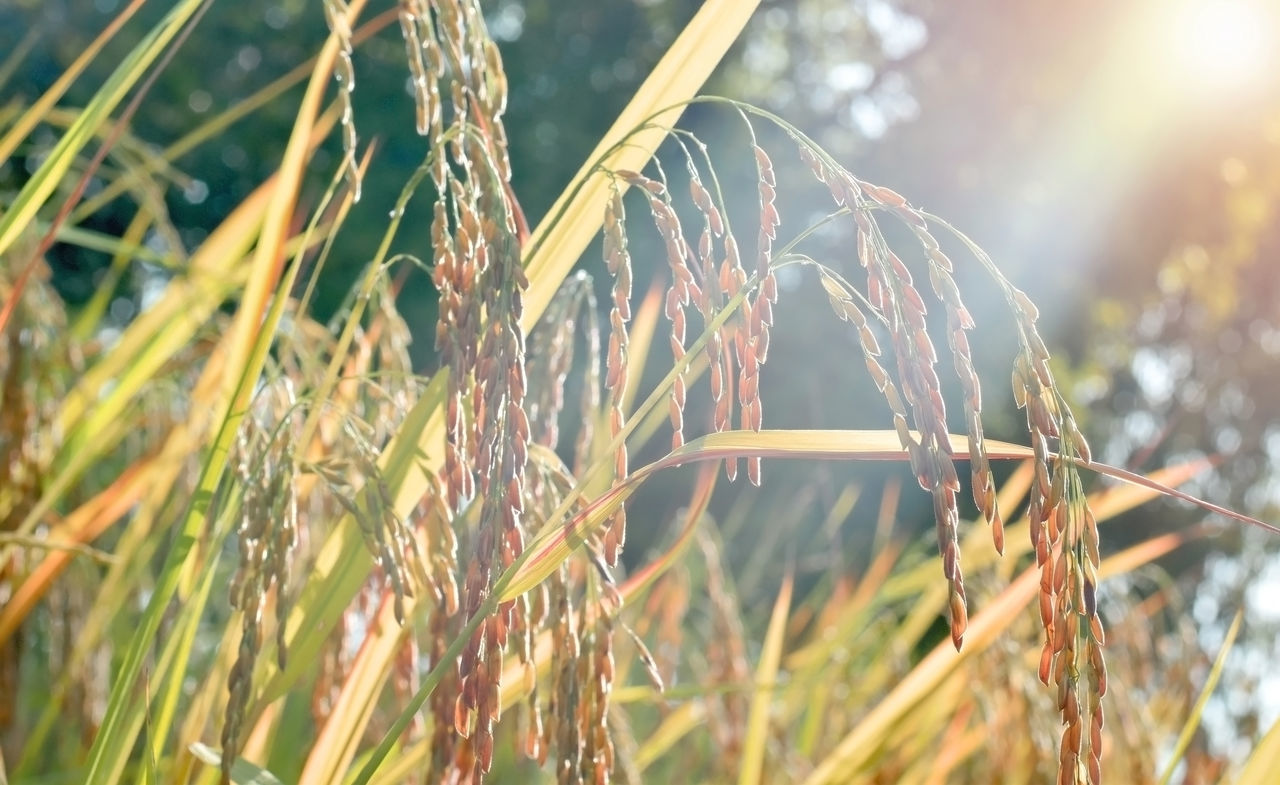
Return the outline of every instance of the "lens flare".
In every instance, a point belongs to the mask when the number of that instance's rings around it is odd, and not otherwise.
[[[1256,86],[1277,63],[1274,53],[1280,42],[1280,14],[1275,7],[1257,0],[1191,0],[1174,12],[1172,37],[1174,68],[1182,79],[1211,89],[1240,90]]]

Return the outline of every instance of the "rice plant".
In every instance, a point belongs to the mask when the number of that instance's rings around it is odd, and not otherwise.
[[[1096,463],[1053,375],[1033,305],[964,234],[892,190],[857,177],[786,120],[728,98],[695,95],[756,4],[713,0],[694,18],[540,225],[530,228],[509,182],[506,75],[476,0],[401,0],[396,7],[413,99],[402,110],[422,139],[422,164],[408,176],[379,245],[336,318],[322,324],[311,314],[313,290],[376,153],[362,145],[351,101],[365,2],[325,0],[330,37],[314,62],[280,168],[194,249],[174,244],[178,270],[152,305],[106,341],[97,309],[74,324],[47,285],[43,252],[82,205],[83,185],[131,134],[111,116],[132,89],[128,117],[205,6],[185,0],[136,46],[87,108],[60,125],[60,85],[7,121],[0,156],[35,143],[31,129],[48,123],[61,137],[0,217],[1,526],[0,701],[4,769],[14,782],[473,782],[521,776],[566,783],[677,780],[930,782],[1051,776],[1068,783],[1150,777],[1153,747],[1180,730],[1193,699],[1190,646],[1172,650],[1161,721],[1136,723],[1140,695],[1160,682],[1132,628],[1112,635],[1118,675],[1104,661],[1103,601],[1126,604],[1138,596],[1101,579],[1134,572],[1195,534],[1179,532],[1110,556],[1099,551],[1098,523],[1144,497],[1173,490],[1189,470],[1145,479]],[[721,469],[736,493],[768,500],[764,460],[903,461],[932,503],[938,564],[891,534],[892,504],[883,506],[881,548],[862,578],[835,571],[803,587],[788,568],[765,619],[745,613],[720,531],[706,510]],[[816,277],[828,297],[832,327],[857,334],[860,361],[884,400],[884,431],[768,430],[762,387],[785,267]],[[1025,410],[1029,447],[987,440],[970,332],[975,323],[953,274],[960,264],[979,265],[1005,300],[1021,347],[1011,370],[1016,405]],[[703,463],[677,534],[661,551],[623,563],[634,494],[658,472]],[[805,167],[831,198],[824,225],[844,225],[856,240],[849,259],[815,260],[803,248],[815,226],[793,226],[775,172],[780,166]],[[426,268],[440,299],[434,372],[417,376],[405,348],[413,337],[395,306],[401,270]],[[125,264],[147,230],[177,234],[147,194],[165,186],[166,154],[152,154],[105,186],[136,199],[136,226],[111,247]],[[745,147],[715,151],[676,122],[697,101],[743,124]],[[317,144],[333,132],[343,140],[341,161],[320,203],[303,211],[299,185]],[[731,212],[717,166],[754,171],[756,200],[750,222]],[[633,280],[638,232],[657,233],[666,265],[655,286]],[[610,281],[601,287],[572,268],[598,233]],[[1146,624],[1180,628],[1163,591],[1132,614]],[[405,219],[430,224],[430,247],[399,249],[396,233]],[[657,385],[643,386],[641,374],[662,334],[671,364]],[[1090,495],[1082,472],[1094,470],[1134,483],[1129,491]],[[991,728],[1019,741],[1016,767],[983,743]],[[980,523],[963,521],[961,461]],[[991,461],[1027,462],[1000,488]],[[926,633],[942,617],[950,643],[934,647]],[[709,407],[707,427],[686,416],[693,399]],[[950,420],[943,377],[963,392]],[[660,458],[638,465],[632,457],[660,442]],[[969,253],[954,260],[942,247],[957,240]],[[941,314],[942,344],[931,331],[929,312]]]

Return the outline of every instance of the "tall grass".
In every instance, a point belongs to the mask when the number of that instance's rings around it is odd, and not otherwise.
[[[1111,556],[1099,552],[1098,523],[1156,493],[1175,494],[1191,467],[1144,479],[1095,463],[1050,369],[1034,306],[966,236],[889,189],[859,179],[784,120],[730,99],[694,96],[748,19],[755,3],[710,0],[692,20],[539,226],[529,227],[510,186],[502,58],[472,0],[403,0],[397,6],[424,160],[407,179],[378,246],[335,320],[319,324],[309,308],[317,280],[376,154],[362,147],[350,100],[365,3],[325,0],[330,37],[313,62],[280,167],[194,249],[175,248],[177,273],[150,307],[105,341],[101,301],[75,317],[50,290],[42,254],[54,237],[72,238],[81,189],[117,144],[137,142],[113,116],[201,8],[182,2],[138,44],[85,109],[60,125],[58,102],[88,60],[5,125],[0,157],[38,153],[34,128],[57,127],[61,137],[0,217],[3,400],[0,421],[0,683],[1,771],[16,782],[469,782],[519,776],[561,781],[1026,781],[1154,778],[1159,748],[1195,726],[1194,651],[1171,589],[1138,593],[1145,566],[1199,532],[1170,533]],[[721,532],[787,519],[791,495],[746,489],[761,514],[713,521],[706,511],[719,475],[764,485],[763,458],[904,462],[933,503],[941,575],[921,544],[893,536],[894,497],[886,498],[867,573],[802,571],[796,542],[776,593],[746,597]],[[762,388],[781,268],[815,275],[885,402],[885,431],[768,431]],[[975,322],[952,275],[956,264],[979,264],[1007,303],[1021,346],[1011,371],[1030,446],[985,439],[981,389],[968,336]],[[820,262],[801,251],[811,227],[787,231],[775,167],[804,165],[832,197],[828,222],[846,222],[857,239],[856,263]],[[658,551],[622,563],[633,494],[658,473],[702,463],[675,537]],[[697,100],[744,124],[748,145],[713,157],[755,173],[753,220],[732,216],[706,144],[674,123]],[[410,364],[395,271],[416,262],[429,270],[440,297],[436,372],[419,377]],[[124,268],[147,232],[178,236],[153,197],[180,142],[103,185],[132,196],[138,212],[124,237],[100,239]],[[316,146],[336,129],[344,142],[340,169],[314,209],[299,210],[299,190]],[[665,253],[665,281],[634,297],[633,233],[656,230]],[[610,280],[603,309],[591,280],[570,271],[599,232]],[[405,217],[431,223],[431,244],[418,259],[396,250]],[[1130,481],[1130,490],[1089,495],[1082,469]],[[942,374],[959,384],[962,433],[951,434]],[[969,463],[968,490],[983,525],[961,521],[959,461]],[[641,368],[663,360],[662,332],[671,364],[656,386],[642,388]],[[1151,669],[1148,635],[1172,642],[1163,672]],[[710,428],[685,420],[691,396],[705,396]],[[1002,488],[990,467],[993,460],[1025,461]],[[1103,662],[1103,613],[1121,619]],[[946,324],[940,351],[925,315],[933,308]],[[670,440],[655,461],[635,466],[643,447]],[[849,513],[848,495],[829,512],[833,528]],[[955,261],[941,249],[953,240],[970,252]],[[782,132],[779,149],[766,149],[764,128]]]

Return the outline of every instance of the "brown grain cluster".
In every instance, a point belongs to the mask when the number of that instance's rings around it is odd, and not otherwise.
[[[608,722],[610,700],[615,674],[615,661],[613,651],[614,617],[622,604],[610,582],[601,579],[596,586],[606,595],[595,603],[592,614],[585,614],[580,620],[582,634],[574,676],[578,688],[578,702],[574,712],[563,719],[571,718],[577,742],[576,749],[560,748],[562,785],[581,783],[604,785],[609,782],[615,765],[615,749]]]
[[[672,281],[666,295],[664,313],[671,325],[670,346],[674,360],[680,370],[673,383],[669,406],[669,418],[672,430],[672,449],[678,448],[684,444],[687,363],[686,358],[687,309],[692,294],[697,288],[689,260],[690,252],[679,218],[666,183],[635,172],[622,170],[615,174],[629,184],[642,190],[645,194],[653,221],[663,242]]]
[[[416,112],[416,130],[421,135],[428,135],[439,131],[442,114],[442,104],[438,76],[444,72],[443,54],[435,39],[434,23],[427,0],[399,0],[398,5],[400,26],[406,49],[406,59],[409,67]]]
[[[355,200],[359,201],[361,189],[361,178],[356,156],[358,139],[351,99],[355,86],[355,72],[352,57],[352,32],[348,11],[348,4],[343,0],[325,0],[324,5],[325,18],[331,32],[338,42],[339,46],[334,73],[335,80],[338,84],[338,94],[341,107],[341,122],[343,145],[343,163],[344,175]]]
[[[1097,606],[1099,551],[1096,519],[1086,503],[1076,463],[1090,461],[1090,449],[1056,388],[1044,345],[1035,330],[1036,308],[1024,294],[1010,286],[1009,295],[1025,345],[1014,366],[1014,396],[1019,407],[1025,409],[1034,453],[1035,480],[1032,486],[1028,512],[1030,537],[1041,572],[1039,607],[1045,637],[1038,672],[1041,681],[1055,684],[1064,727],[1060,748],[1059,783],[1100,782],[1104,713],[1101,701],[1107,690],[1107,672],[1102,650],[1105,638]],[[1052,455],[1051,440],[1057,444],[1058,454]]]
[[[322,418],[318,441],[304,457],[294,454],[289,429],[247,428],[241,437],[241,565],[233,590],[233,604],[244,611],[244,635],[229,681],[231,693],[223,734],[225,761],[233,761],[257,654],[262,647],[262,610],[273,596],[278,636],[290,607],[290,566],[300,533],[299,518],[333,519],[332,506],[352,514],[375,561],[374,579],[350,614],[369,620],[385,601],[384,581],[397,619],[405,623],[406,599],[421,586],[434,602],[424,640],[408,639],[395,658],[390,681],[394,693],[407,697],[417,686],[420,653],[437,662],[468,620],[483,613],[495,576],[518,558],[524,547],[523,509],[530,496],[523,483],[531,429],[525,408],[524,337],[519,326],[525,282],[520,264],[518,207],[509,199],[509,165],[501,119],[507,97],[500,64],[476,3],[463,0],[402,0],[399,12],[417,106],[417,126],[431,150],[429,172],[436,196],[432,209],[433,276],[442,300],[437,345],[449,368],[446,470],[441,478],[429,478],[428,490],[407,520],[401,519],[376,461],[416,395],[410,384],[407,329],[394,311],[394,293],[384,284],[376,288],[370,323],[360,329],[334,398],[334,416]],[[490,766],[504,648],[510,646],[531,666],[529,600],[522,598],[486,615],[452,675],[432,694],[433,732],[432,770],[440,780],[477,781]],[[342,87],[345,167],[352,178],[355,138],[348,100],[351,87],[350,33],[345,4],[336,0],[325,6],[329,23],[341,44],[336,74]],[[318,723],[328,714],[348,664],[340,627],[325,651],[313,705]],[[357,380],[377,370],[387,372],[376,385]],[[309,494],[300,517],[299,486],[324,492]],[[282,348],[282,364],[295,362]],[[598,395],[586,404],[598,409]],[[278,647],[283,667],[283,636]]]
[[[528,372],[530,395],[528,414],[533,441],[553,451],[559,449],[561,420],[566,411],[565,393],[570,374],[574,370],[577,345],[581,338],[585,351],[580,371],[581,393],[576,414],[579,423],[569,471],[573,476],[583,476],[591,463],[596,423],[601,411],[601,332],[597,301],[591,277],[583,271],[568,278],[554,296],[538,329],[533,332],[530,341],[531,349]]]
[[[867,275],[866,296],[855,296],[853,288],[835,273],[820,267],[820,275],[834,311],[857,328],[868,370],[893,411],[895,426],[921,486],[933,496],[939,548],[950,590],[952,640],[959,648],[968,620],[957,533],[959,482],[947,433],[946,409],[935,367],[937,355],[926,324],[926,304],[907,266],[885,240],[875,216],[889,214],[906,225],[918,241],[928,270],[930,288],[946,317],[947,343],[963,396],[973,499],[990,526],[996,549],[1003,553],[1005,532],[983,439],[980,383],[975,372],[967,332],[975,325],[952,275],[953,264],[932,233],[926,216],[893,190],[858,180],[799,137],[794,137],[804,161],[829,190],[835,203],[852,214],[857,226],[858,261]],[[1096,602],[1099,557],[1096,522],[1085,500],[1076,462],[1089,462],[1089,449],[1052,378],[1048,353],[1035,327],[1037,313],[1029,298],[1006,281],[985,257],[981,259],[1009,300],[1023,348],[1014,365],[1014,395],[1019,408],[1025,408],[1034,456],[1035,476],[1028,509],[1032,542],[1042,572],[1040,610],[1046,637],[1039,670],[1040,679],[1056,683],[1063,724],[1059,772],[1060,782],[1100,782],[1102,699],[1106,691],[1106,671],[1102,653],[1104,638]],[[881,349],[860,299],[890,335],[901,391],[877,359]]]
[[[625,441],[621,436],[626,423],[624,400],[628,386],[628,353],[629,345],[628,324],[631,318],[632,269],[625,226],[626,214],[621,192],[615,181],[611,181],[610,196],[604,219],[603,251],[608,271],[613,278],[612,301],[605,378],[605,385],[609,394],[609,413],[610,441],[617,443],[614,452],[614,481],[621,481],[629,473],[629,457]],[[626,506],[621,503],[609,524],[604,537],[604,556],[609,565],[615,565],[625,541],[626,525]]]
[[[228,676],[229,701],[221,734],[223,772],[228,772],[236,754],[253,682],[253,672],[263,643],[264,617],[270,594],[274,590],[278,665],[282,670],[286,664],[284,630],[289,608],[290,567],[298,541],[298,496],[293,447],[295,434],[279,425],[293,417],[295,403],[289,386],[280,383],[265,390],[256,408],[266,421],[250,416],[238,434],[236,475],[243,492],[236,535],[240,559],[229,589],[231,607],[242,613],[241,634],[237,658]]]
[[[735,414],[739,427],[759,431],[763,423],[763,404],[760,394],[760,370],[767,357],[778,284],[772,266],[772,245],[780,221],[776,205],[776,179],[769,154],[753,142],[752,150],[756,166],[759,207],[757,258],[754,274],[748,274],[742,263],[740,247],[726,217],[715,174],[703,142],[676,136],[687,166],[689,201],[702,223],[695,248],[686,237],[665,172],[655,163],[660,179],[625,170],[614,172],[617,178],[642,190],[647,199],[650,213],[664,245],[671,278],[665,301],[665,315],[671,324],[670,347],[678,371],[671,390],[669,409],[673,450],[685,443],[687,387],[688,306],[694,305],[707,328],[719,319],[720,325],[706,333],[704,345],[712,406],[711,428],[718,433],[733,428]],[[606,259],[617,260],[625,249],[625,231],[615,216],[623,215],[620,196],[606,215]],[[760,458],[752,456],[745,458],[749,480],[760,484]],[[731,481],[737,477],[739,462],[736,457],[725,460],[725,472]],[[619,265],[618,281],[630,289],[630,267]],[[615,326],[613,334],[622,348],[624,336]],[[734,318],[722,319],[727,308]],[[706,182],[699,159],[705,162]]]
[[[892,384],[877,358],[880,352],[875,333],[843,284],[826,274],[822,279],[838,315],[858,327],[862,351],[870,373],[892,409],[897,433],[921,487],[933,496],[938,546],[950,588],[949,609],[953,644],[959,649],[967,624],[967,608],[957,530],[959,518],[957,496],[961,488],[952,455],[945,403],[936,369],[937,353],[928,332],[926,304],[908,267],[886,241],[873,217],[873,210],[888,211],[908,224],[931,253],[929,259],[931,285],[944,306],[950,329],[948,339],[967,398],[966,409],[977,422],[980,403],[979,384],[971,365],[965,331],[974,326],[950,275],[952,266],[928,231],[927,223],[897,192],[859,180],[815,150],[801,144],[801,155],[818,179],[826,185],[836,205],[851,212],[857,224],[857,260],[867,276],[866,301],[889,333],[899,385]],[[974,451],[975,499],[993,525],[998,546],[1002,538],[998,513],[994,508],[994,491],[978,431],[969,433]]]
[[[672,449],[681,448],[691,430],[686,407],[693,366],[705,358],[711,406],[708,428],[759,430],[764,422],[760,378],[769,350],[780,264],[812,261],[776,244],[780,223],[775,165],[745,113],[756,176],[756,247],[744,249],[732,229],[713,165],[703,142],[683,131],[671,135],[687,167],[687,199],[656,160],[653,174],[614,170],[604,217],[603,256],[611,279],[607,349],[602,353],[592,282],[579,274],[558,294],[531,340],[533,355],[526,368],[526,338],[521,329],[523,219],[512,197],[504,122],[507,82],[475,0],[401,0],[399,7],[419,130],[430,148],[432,273],[441,304],[435,344],[447,372],[444,472],[407,527],[396,522],[384,485],[368,483],[356,517],[398,600],[407,590],[415,541],[428,544],[422,580],[435,600],[421,649],[434,663],[470,620],[480,619],[454,671],[432,695],[432,779],[478,783],[491,766],[505,657],[518,656],[526,684],[518,747],[540,763],[552,758],[559,783],[608,782],[617,756],[607,719],[615,671],[613,632],[619,601],[609,573],[624,546],[628,511],[623,506],[584,542],[588,560],[564,563],[533,593],[494,608],[493,587],[547,520],[583,509],[574,486],[595,466],[595,427],[607,417],[614,484],[631,472],[627,452],[632,265],[623,186],[634,188],[658,234],[670,276],[664,307],[675,368],[667,400]],[[817,264],[833,310],[857,330],[865,367],[885,399],[919,485],[932,496],[954,646],[962,645],[968,614],[958,535],[960,480],[927,309],[936,308],[962,398],[973,497],[1002,552],[1005,533],[983,437],[981,392],[967,335],[974,325],[929,219],[896,192],[858,179],[791,130],[806,165],[854,221],[862,287]],[[1046,638],[1041,677],[1057,683],[1064,726],[1061,772],[1096,782],[1105,678],[1096,605],[1097,535],[1076,474],[1076,460],[1088,460],[1088,450],[1052,381],[1029,300],[1000,277],[1014,309],[1024,349],[1015,369],[1015,391],[1027,412],[1038,473],[1031,504],[1032,537],[1043,573],[1041,609]],[[742,638],[726,589],[712,581],[717,638],[709,663],[725,682],[748,681]],[[561,465],[557,456],[568,376],[585,365],[572,466]],[[723,749],[733,754],[746,705],[728,696],[714,720]],[[878,222],[887,217],[904,224],[918,243],[919,253],[891,248]],[[548,676],[539,683],[531,640],[542,629],[553,639]],[[407,692],[414,682],[412,643],[400,659],[392,685]],[[373,451],[348,455],[354,470],[377,478]],[[344,5],[330,0],[330,26],[343,42]],[[337,73],[347,92],[351,85],[349,49],[345,44]],[[748,480],[760,483],[760,458],[744,456]],[[344,117],[348,162],[354,162],[354,130]],[[730,457],[724,470],[734,480],[741,463]],[[574,360],[585,334],[586,363]],[[661,666],[646,655],[647,669],[656,674]]]
[[[433,155],[431,176],[437,194],[432,221],[433,279],[441,295],[437,348],[450,373],[446,423],[445,492],[449,507],[456,514],[475,504],[479,511],[462,587],[461,607],[467,619],[483,613],[497,575],[522,554],[526,535],[522,520],[525,502],[524,479],[531,429],[525,409],[526,379],[524,336],[519,324],[525,280],[521,267],[516,205],[509,199],[509,165],[501,117],[506,105],[506,86],[496,48],[486,34],[477,3],[440,1],[401,4],[401,17],[418,106],[418,129],[427,136]],[[493,728],[501,709],[497,693],[509,634],[526,635],[514,603],[507,603],[483,620],[464,650],[459,665],[456,697],[449,718],[438,705],[437,724],[452,724],[469,742],[474,758],[473,776],[477,779],[492,766]],[[446,88],[450,100],[447,119],[436,99]]]
[[[425,536],[434,559],[425,569],[411,523],[396,516],[390,490],[377,464],[377,457],[397,428],[417,392],[409,372],[407,327],[394,309],[392,292],[385,279],[378,279],[369,298],[369,323],[361,328],[343,367],[343,378],[321,412],[314,441],[302,447],[303,422],[311,413],[311,401],[294,391],[319,388],[325,364],[316,362],[314,338],[334,349],[330,331],[313,324],[317,333],[300,342],[287,335],[278,343],[267,371],[270,382],[259,392],[239,431],[233,456],[235,482],[220,491],[223,503],[237,515],[236,540],[241,557],[231,587],[231,606],[242,613],[241,641],[227,681],[230,693],[222,731],[224,761],[234,761],[254,672],[267,635],[274,629],[277,667],[286,667],[286,622],[293,606],[294,573],[313,556],[307,546],[328,523],[345,512],[352,515],[376,564],[360,604],[347,611],[352,618],[371,619],[389,587],[391,605],[402,620],[413,587],[426,585],[439,597],[448,592],[453,570],[440,568],[452,558],[451,541],[434,528]],[[317,724],[325,721],[341,688],[349,662],[341,623],[324,647],[311,705]],[[296,324],[305,329],[309,322],[300,318]]]
[[[961,390],[973,500],[991,529],[996,549],[1004,552],[1004,529],[984,440],[981,387],[974,367],[968,333],[975,325],[953,277],[953,263],[932,232],[925,215],[892,190],[859,180],[804,141],[800,156],[830,192],[837,206],[852,214],[857,228],[857,259],[867,279],[864,295],[833,271],[820,267],[821,279],[836,314],[856,327],[866,368],[891,409],[896,430],[921,487],[933,497],[938,547],[950,589],[949,606],[953,644],[961,646],[968,616],[958,536],[960,479],[955,465],[935,346],[930,335],[925,290],[945,317],[947,349]],[[641,190],[663,243],[672,279],[664,308],[671,325],[671,349],[679,370],[687,367],[687,306],[695,305],[708,325],[728,306],[739,313],[704,338],[715,431],[729,428],[735,398],[742,428],[760,428],[759,368],[766,358],[777,290],[773,245],[779,223],[772,158],[756,142],[752,146],[758,177],[759,214],[756,271],[749,278],[740,262],[738,243],[685,143],[680,143],[689,164],[689,197],[703,224],[695,250],[687,240],[662,167],[658,179],[636,172],[618,171],[617,178]],[[1059,486],[1074,482],[1082,511],[1067,538],[1079,554],[1055,557],[1056,580],[1046,579],[1046,662],[1058,662],[1055,674],[1088,673],[1086,689],[1078,690],[1076,677],[1058,679],[1065,725],[1062,772],[1083,760],[1082,772],[1096,770],[1105,677],[1096,611],[1096,528],[1083,503],[1073,462],[1054,461]],[[1059,542],[1059,531],[1044,528],[1044,509],[1060,506],[1061,494],[1049,479],[1050,439],[1066,453],[1087,460],[1087,448],[1048,376],[1047,359],[1026,297],[999,278],[1010,295],[1026,350],[1017,367],[1028,369],[1026,400],[1040,480],[1031,502],[1032,534],[1043,531],[1041,552]],[[887,242],[876,220],[887,214],[906,225],[918,242],[930,285],[922,291],[907,263]],[[612,272],[630,284],[620,196],[615,195],[606,215],[606,258]],[[675,448],[685,441],[686,378],[679,371],[672,386],[669,410]],[[625,330],[615,310],[609,352],[609,383],[625,377]],[[894,362],[889,370],[882,363],[879,329],[888,337]],[[1078,708],[1084,702],[1093,726],[1092,738],[1084,738]],[[747,473],[755,483],[759,481],[759,462],[750,460]],[[725,468],[731,479],[738,469],[731,459]],[[1080,646],[1070,643],[1081,629]]]
[[[776,201],[776,178],[771,160],[765,150],[753,141],[752,147],[757,171],[757,186],[760,210],[755,278],[758,286],[746,302],[744,316],[745,328],[735,336],[735,351],[740,371],[738,386],[741,428],[759,431],[763,424],[763,405],[759,390],[760,370],[767,358],[773,315],[772,309],[778,298],[777,280],[774,272],[772,247],[780,222]],[[748,477],[753,485],[759,486],[761,479],[761,467],[759,455],[746,458]],[[731,276],[735,284],[744,277],[739,268]]]
[[[621,546],[618,516],[604,531],[589,537],[586,547],[594,569],[588,571],[582,563],[564,564],[531,594],[522,599],[526,629],[548,629],[553,643],[546,669],[551,675],[545,690],[539,684],[528,637],[518,650],[527,698],[517,744],[522,754],[541,763],[554,756],[557,781],[565,783],[607,783],[614,764],[614,748],[606,718],[614,675],[612,652],[613,620],[620,603],[608,572]],[[571,467],[531,468],[527,484],[532,521],[551,521],[570,489],[570,476],[583,476],[591,460],[592,424],[601,414],[600,388],[603,382],[612,399],[609,408],[620,415],[626,375],[602,379],[598,339],[600,326],[595,321],[596,304],[590,278],[582,273],[571,278],[551,302],[545,319],[530,339],[536,351],[530,365],[530,379],[543,386],[529,408],[535,442],[553,451],[558,443],[558,418],[567,410],[563,387],[573,364],[579,321],[586,321],[586,350],[579,411],[582,421]],[[615,296],[611,320],[616,327],[630,317],[629,297]],[[610,345],[610,373],[626,343],[615,338]],[[606,259],[613,250],[616,268],[630,263],[606,242]],[[623,423],[615,418],[610,432],[615,436]],[[625,462],[625,446],[614,458]],[[625,463],[614,468],[626,473]]]

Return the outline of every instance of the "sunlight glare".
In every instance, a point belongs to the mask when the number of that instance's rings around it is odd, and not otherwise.
[[[1174,43],[1178,76],[1212,89],[1247,89],[1262,78],[1269,68],[1276,66],[1272,54],[1280,44],[1280,36],[1276,35],[1280,22],[1274,8],[1265,8],[1260,0],[1190,0],[1175,12]]]

